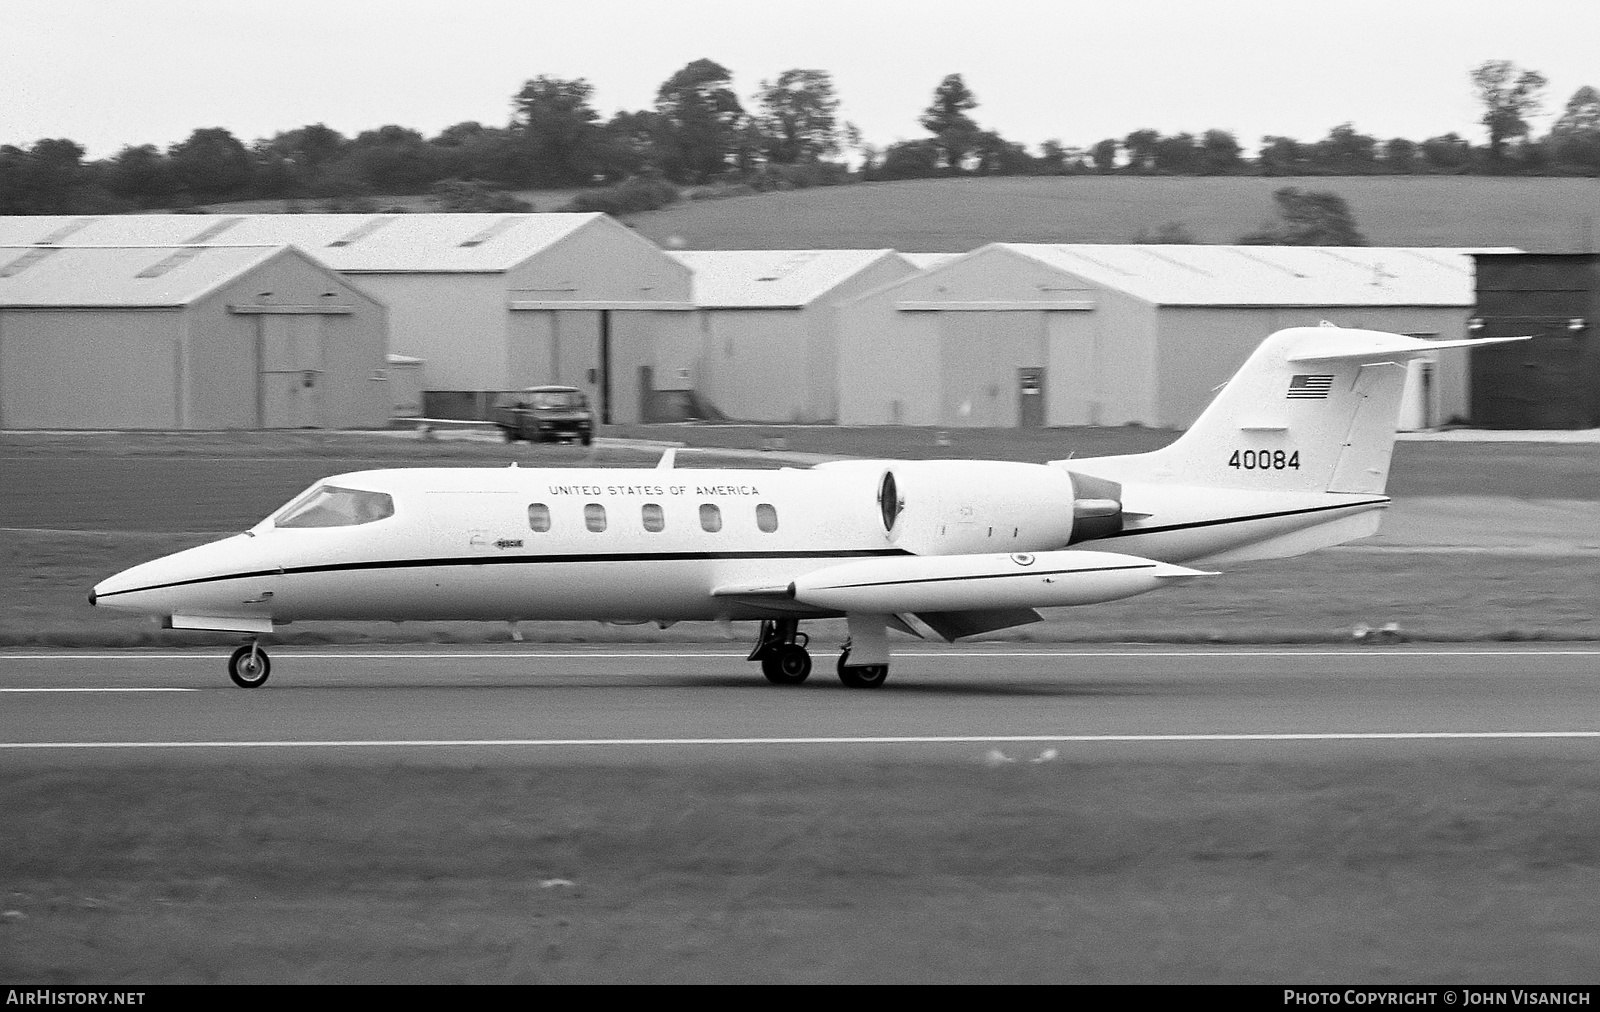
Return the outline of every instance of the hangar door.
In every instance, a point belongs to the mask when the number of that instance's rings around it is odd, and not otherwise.
[[[300,313],[263,313],[258,316],[257,354],[258,368],[257,417],[260,428],[297,428],[322,427],[323,352],[324,332],[322,315]]]
[[[1515,336],[1534,334],[1529,341],[1473,349],[1471,357],[1471,405],[1474,424],[1487,428],[1526,429],[1580,429],[1600,424],[1600,418],[1591,414],[1584,378],[1586,332],[1568,328],[1569,319],[1490,319],[1478,336]]]
[[[548,384],[569,385],[583,391],[602,418],[609,408],[607,401],[611,312],[607,310],[520,309],[512,313],[509,376],[511,388]]]
[[[941,394],[940,424],[954,426],[1010,427],[1045,424],[1045,313],[1037,311],[954,311],[938,313],[940,359],[944,375]]]

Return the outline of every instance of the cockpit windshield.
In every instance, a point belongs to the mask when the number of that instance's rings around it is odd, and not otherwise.
[[[315,488],[283,509],[272,523],[279,528],[320,528],[361,525],[392,516],[394,512],[392,497],[384,493],[322,485]]]

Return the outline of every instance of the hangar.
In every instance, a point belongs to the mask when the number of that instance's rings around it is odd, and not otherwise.
[[[685,311],[692,308],[689,270],[648,241],[604,214],[304,214],[53,216],[0,218],[0,244],[51,246],[296,246],[320,263],[349,278],[388,306],[389,352],[422,359],[425,411],[456,417],[483,417],[488,392],[549,383],[571,384],[587,391],[607,421],[635,421],[657,376],[670,386],[693,347]]]
[[[383,305],[346,280],[293,248],[264,246],[89,248],[0,245],[0,428],[189,429],[336,427],[382,427],[389,418]]]
[[[739,420],[786,423],[830,421],[837,417],[836,360],[839,304],[856,296],[918,273],[918,268],[894,250],[768,250],[675,252],[670,255],[694,271],[694,320],[698,350],[693,387],[703,412]]]
[[[1261,340],[1278,329],[1324,321],[1439,339],[1465,337],[1474,299],[1472,257],[1465,251],[1429,248],[1001,244],[988,246],[857,298],[842,309],[838,377],[840,423],[956,426],[1188,425]],[[1433,369],[1418,368],[1413,391],[1426,425],[1467,413],[1467,370],[1460,353],[1442,352]]]
[[[1472,424],[1487,428],[1562,429],[1600,427],[1600,342],[1595,335],[1600,313],[1600,253],[1545,253],[1501,252],[1476,255],[1477,307],[1471,325],[1475,336],[1532,336],[1530,341],[1475,349],[1471,358]]]

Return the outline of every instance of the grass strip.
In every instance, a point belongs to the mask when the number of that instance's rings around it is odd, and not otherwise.
[[[973,761],[709,761],[687,765],[424,767],[217,765],[14,771],[0,783],[3,908],[0,914],[0,976],[41,982],[1024,981],[1587,982],[1600,971],[1600,776],[1590,756],[1568,747],[1524,754],[1435,745],[1344,750],[1305,748],[1230,759],[1141,759],[1119,752],[989,766]]]

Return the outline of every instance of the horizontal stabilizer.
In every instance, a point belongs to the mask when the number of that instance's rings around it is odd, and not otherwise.
[[[1499,337],[1442,341],[1435,341],[1370,331],[1340,331],[1324,340],[1302,343],[1286,360],[1296,363],[1350,361],[1359,361],[1380,357],[1407,357],[1448,349],[1529,340],[1529,336]],[[1353,338],[1349,334],[1360,335]]]

